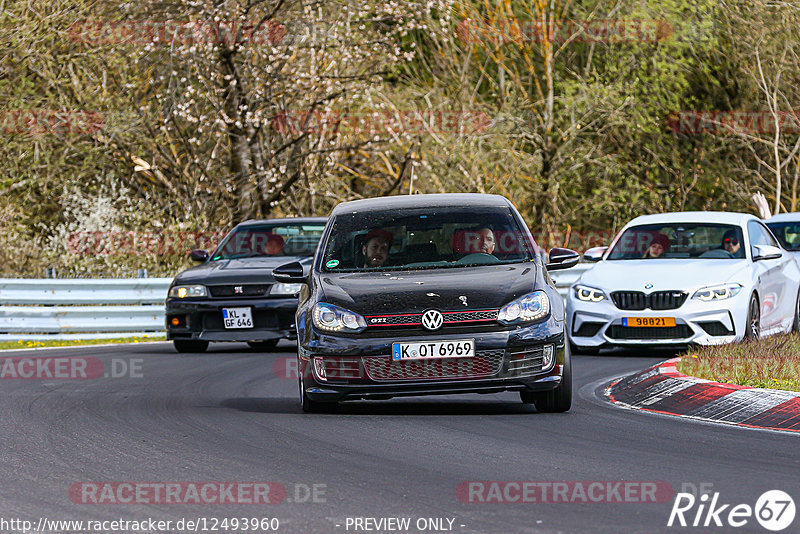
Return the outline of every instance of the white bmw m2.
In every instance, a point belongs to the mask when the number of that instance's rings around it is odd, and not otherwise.
[[[583,274],[568,292],[567,303],[568,334],[573,352],[596,353],[603,347],[620,346],[684,346],[692,343],[706,345],[726,343],[800,329],[800,269],[792,255],[781,246],[772,233],[757,217],[748,214],[721,212],[682,212],[637,217],[625,226],[607,249],[593,259],[599,262]]]

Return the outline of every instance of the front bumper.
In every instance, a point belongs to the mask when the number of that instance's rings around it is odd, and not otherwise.
[[[725,300],[705,302],[689,298],[678,308],[669,310],[623,310],[618,308],[607,298],[600,302],[585,302],[576,298],[571,289],[567,299],[567,325],[570,341],[578,347],[593,348],[604,346],[686,346],[691,344],[706,345],[717,345],[742,340],[748,310],[749,294],[743,291],[734,297]],[[676,327],[627,327],[623,325],[623,317],[666,317],[675,319]]]
[[[298,350],[303,389],[311,400],[326,402],[357,399],[385,399],[390,397],[466,393],[495,393],[503,391],[546,391],[554,389],[560,384],[566,355],[563,323],[548,322],[559,326],[555,329],[549,328],[546,324],[506,331],[462,333],[427,333],[423,340],[419,335],[405,336],[401,331],[390,337],[337,337],[326,334],[315,334],[309,342],[301,344]],[[404,341],[418,342],[429,338],[432,342],[470,338],[475,340],[475,356],[470,358],[436,358],[396,361],[392,361],[392,343]],[[545,367],[539,365],[545,349],[554,351],[553,363]]]
[[[242,341],[260,341],[287,338],[293,339],[296,334],[294,323],[298,300],[294,297],[280,298],[192,299],[167,299],[166,304],[166,327],[168,340]],[[222,308],[250,307],[253,319],[253,328],[241,329],[225,329],[222,317]],[[180,321],[178,327],[172,324],[173,317]]]

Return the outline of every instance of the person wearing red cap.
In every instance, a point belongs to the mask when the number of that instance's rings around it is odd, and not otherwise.
[[[657,258],[662,257],[665,252],[670,248],[670,240],[665,234],[658,232],[653,233],[653,238],[646,252],[644,253],[643,258]]]
[[[369,268],[382,267],[387,260],[389,251],[393,244],[394,238],[390,232],[380,229],[370,231],[366,236],[362,248],[362,253],[364,257],[364,267]]]

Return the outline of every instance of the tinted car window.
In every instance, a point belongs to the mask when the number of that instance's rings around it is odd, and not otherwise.
[[[337,215],[333,221],[331,232],[322,257],[322,270],[331,272],[373,270],[445,268],[496,263],[508,263],[533,260],[534,246],[517,222],[510,209],[504,207],[479,209],[449,208],[409,209],[398,212],[384,213],[375,211]],[[384,261],[368,265],[369,251],[365,252],[373,237],[378,237],[378,243],[388,250]]]
[[[740,245],[742,241],[742,232],[740,227],[732,225],[704,223],[671,223],[669,224],[659,224],[641,225],[628,228],[621,236],[608,256],[609,260],[651,259],[672,258],[730,259],[745,257]],[[655,256],[649,251],[654,243],[661,244],[663,250],[659,256]],[[726,252],[724,245],[726,239],[739,247],[731,253]]]
[[[784,248],[788,250],[796,251],[800,250],[800,222],[783,222],[779,223],[768,223],[766,224]]]
[[[285,224],[279,225],[271,224],[269,225],[250,225],[237,228],[227,235],[212,255],[211,261],[260,256],[313,256],[325,226],[321,224]]]
[[[765,245],[779,247],[779,245],[767,229],[760,223],[756,221],[750,221],[748,224],[748,230],[750,237],[751,246],[756,245]]]

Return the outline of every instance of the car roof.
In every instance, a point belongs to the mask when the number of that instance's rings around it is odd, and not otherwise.
[[[784,213],[778,214],[770,218],[765,221],[766,223],[775,222],[800,222],[800,212],[791,212],[789,213]]]
[[[253,219],[242,222],[235,226],[240,227],[267,224],[310,224],[319,223],[324,225],[328,219],[327,217],[288,217],[286,218],[262,219]]]
[[[633,219],[626,226],[649,224],[668,223],[711,223],[730,224],[742,226],[751,220],[761,220],[756,216],[751,214],[732,212],[696,211],[689,211],[685,212],[675,212],[640,216]]]
[[[400,195],[372,198],[340,203],[334,209],[331,215],[348,212],[381,211],[391,209],[405,208],[454,207],[462,206],[497,207],[507,207],[511,205],[509,201],[504,196],[488,194],[468,193],[447,193],[443,194],[430,194]]]

